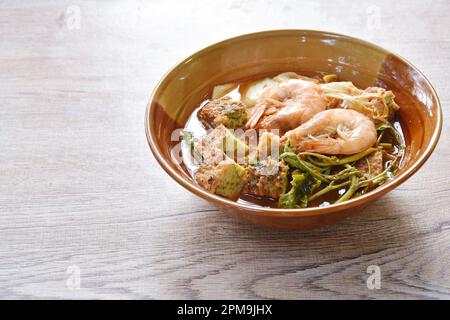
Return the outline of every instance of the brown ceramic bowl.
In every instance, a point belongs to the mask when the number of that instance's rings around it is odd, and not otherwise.
[[[275,30],[244,35],[214,44],[192,55],[172,68],[159,83],[154,91],[146,111],[145,123],[148,142],[157,161],[170,176],[187,189],[232,214],[257,225],[274,228],[293,229],[314,228],[346,218],[399,185],[414,174],[424,163],[433,151],[438,141],[442,125],[442,111],[437,95],[430,83],[418,69],[402,58],[370,43],[343,35],[325,32],[304,30]],[[208,97],[214,85],[265,74],[274,74],[285,71],[293,71],[308,75],[319,73],[338,73],[340,80],[348,80],[363,88],[374,85],[388,88],[394,92],[401,107],[400,116],[404,131],[407,146],[401,168],[394,179],[369,193],[346,202],[325,207],[317,207],[302,209],[280,209],[250,206],[237,203],[207,192],[197,185],[193,181],[173,155],[175,142],[171,141],[171,133],[178,128],[183,128],[188,117],[201,101]]]

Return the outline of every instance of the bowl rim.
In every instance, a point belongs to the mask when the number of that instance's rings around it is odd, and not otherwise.
[[[327,31],[303,29],[275,29],[245,34],[229,38],[212,44],[199,50],[180,61],[167,71],[157,83],[153,90],[146,108],[145,115],[145,130],[148,144],[154,156],[159,164],[174,180],[193,193],[217,205],[244,210],[248,213],[259,215],[269,215],[275,217],[288,217],[311,216],[324,215],[333,212],[349,209],[371,201],[373,197],[378,198],[403,183],[419,170],[433,152],[439,140],[441,134],[443,123],[443,117],[441,104],[439,98],[435,89],[427,77],[416,67],[406,59],[399,55],[370,42],[346,35]],[[326,35],[343,38],[352,42],[375,49],[384,53],[392,55],[416,71],[424,79],[426,84],[430,87],[432,94],[437,104],[437,124],[431,137],[430,142],[422,155],[412,163],[411,167],[390,181],[362,196],[340,203],[322,207],[316,207],[292,209],[277,208],[248,205],[236,202],[208,192],[191,181],[176,172],[162,155],[156,146],[155,139],[151,134],[150,119],[153,103],[156,93],[165,79],[175,70],[195,57],[215,48],[215,47],[235,41],[243,40],[247,38],[286,34],[303,35]]]

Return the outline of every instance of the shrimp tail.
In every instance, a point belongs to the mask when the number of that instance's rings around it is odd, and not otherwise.
[[[264,107],[256,108],[255,107],[251,110],[249,118],[245,126],[248,129],[252,129],[256,128],[259,122],[259,121],[264,114],[266,109],[265,106]]]
[[[339,154],[342,152],[341,147],[338,141],[334,139],[317,140],[317,139],[312,140],[308,139],[305,139],[299,143],[299,149],[302,150],[314,152],[319,152],[325,154]]]

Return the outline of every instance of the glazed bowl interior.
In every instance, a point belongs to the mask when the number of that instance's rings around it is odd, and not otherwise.
[[[156,158],[163,168],[176,180],[185,187],[198,195],[219,205],[244,211],[248,214],[267,214],[278,216],[325,214],[335,210],[346,209],[357,206],[377,198],[407,179],[421,166],[431,153],[437,142],[442,124],[442,117],[439,102],[435,92],[426,78],[413,66],[403,59],[372,44],[346,36],[324,32],[299,30],[280,30],[256,33],[229,39],[206,48],[194,54],[177,65],[167,73],[155,89],[147,109],[146,120],[146,127],[149,144]],[[336,73],[340,80],[351,81],[358,87],[379,86],[393,91],[400,106],[400,119],[406,142],[406,148],[399,172],[393,180],[365,195],[343,203],[320,208],[292,209],[258,208],[236,203],[206,192],[195,184],[177,159],[175,147],[179,141],[172,141],[172,134],[176,129],[183,128],[187,119],[200,102],[209,97],[213,86],[218,84],[267,75],[272,75],[286,71],[293,71],[305,75],[314,75],[320,73]]]

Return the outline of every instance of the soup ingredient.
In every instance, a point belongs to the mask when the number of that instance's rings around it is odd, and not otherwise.
[[[281,83],[289,81],[291,79],[300,79],[306,81],[315,83],[319,83],[319,80],[313,78],[300,75],[294,72],[284,72],[274,77],[273,80],[279,83]]]
[[[272,132],[263,132],[260,137],[257,148],[257,155],[258,159],[266,159],[269,157],[278,158],[281,153],[283,145],[280,142],[280,137]]]
[[[248,165],[245,169],[246,171],[246,181],[244,186],[243,193],[251,195],[269,197],[277,199],[285,192],[288,184],[288,173],[289,167],[284,162],[276,160],[272,158],[269,158],[256,163]]]
[[[229,130],[222,125],[219,125],[218,127],[210,131],[205,135],[200,138],[193,141],[191,143],[194,155],[196,158],[197,162],[217,162],[216,159],[222,157],[221,160],[225,157],[225,154],[229,157],[235,160],[240,160],[242,161],[248,152],[249,148],[244,142],[237,137]]]
[[[386,123],[391,119],[395,112],[399,110],[399,107],[394,100],[395,96],[392,91],[388,91],[382,88],[376,87],[370,87],[364,90],[362,90],[356,87],[350,82],[333,82],[329,83],[323,84],[321,86],[327,97],[329,107],[338,107],[357,111],[365,115],[374,121],[376,125]]]
[[[300,79],[311,82],[318,83],[318,80],[311,78],[299,75],[294,72],[284,72],[272,78],[265,78],[258,80],[252,82],[242,87],[241,94],[241,99],[247,107],[253,107],[257,102],[260,96],[267,90],[271,88],[275,87],[292,79]]]
[[[219,126],[200,138],[195,138],[187,134],[186,139],[191,148],[195,161],[198,166],[197,170],[193,174],[194,180],[202,187],[210,192],[232,199],[237,199],[243,187],[245,180],[245,169],[237,163],[233,159],[244,159],[249,146],[233,135],[233,133],[222,125]]]
[[[397,152],[402,153],[405,148],[405,143],[402,137],[398,131],[394,128],[392,124],[388,122],[378,126],[376,130],[381,132],[379,135],[378,140],[380,141],[386,131],[388,131],[393,137],[397,145],[397,146],[401,149]]]
[[[185,163],[188,162],[188,167],[192,167],[192,165],[196,165],[206,163],[213,164],[217,164],[222,161],[226,158],[224,151],[221,147],[221,144],[212,144],[208,139],[208,134],[200,138],[195,137],[192,132],[188,130],[184,130],[182,133],[183,138],[182,145],[189,149],[191,153],[187,154],[183,153],[183,160]]]
[[[246,126],[248,128],[273,129],[278,129],[283,133],[300,125],[310,119],[316,114],[326,109],[327,100],[319,85],[313,82],[299,79],[293,79],[267,90],[258,98],[255,107],[250,110],[250,116]]]
[[[338,78],[339,77],[335,74],[328,74],[324,76],[323,77],[323,81],[326,83],[335,82]]]
[[[239,85],[236,83],[226,83],[228,84],[218,85],[217,85],[213,88],[212,99],[218,99],[223,97],[237,87]]]
[[[293,172],[298,172],[310,177],[309,183],[297,193],[291,190],[286,194],[282,195],[279,200],[279,207],[290,208],[303,207],[311,202],[332,192],[338,193],[338,197],[334,202],[339,203],[366,192],[386,182],[393,174],[397,167],[398,157],[393,157],[384,151],[382,146],[378,144],[377,148],[370,148],[357,154],[342,158],[338,158],[335,156],[328,156],[317,153],[305,152],[295,153],[288,151],[282,154],[280,158],[287,163]],[[376,172],[375,166],[379,165],[379,158],[384,155],[388,156],[392,159],[385,163],[386,168],[381,172]],[[370,173],[366,169],[357,164],[367,160],[372,165]],[[295,176],[292,176],[291,184],[294,184]]]
[[[198,169],[194,174],[195,181],[202,187],[208,191],[234,200],[238,198],[244,185],[245,169],[231,159],[229,158],[216,164],[212,163],[204,163],[200,165]]]
[[[355,166],[361,173],[365,174],[370,177],[373,177],[378,175],[382,173],[383,169],[383,153],[381,150],[377,150],[366,157],[357,161],[355,164]]]
[[[265,78],[260,80],[255,81],[246,86],[241,94],[242,94],[241,98],[245,105],[249,107],[253,107],[256,103],[258,99],[263,93],[266,90],[276,86],[280,83],[271,78]]]
[[[323,84],[321,84],[321,87],[325,94],[330,98],[333,98],[346,97],[343,95],[356,96],[360,94],[364,91],[358,88],[351,82],[340,81],[338,82],[331,82]]]
[[[340,109],[331,109],[319,113],[310,120],[297,128],[286,133],[281,142],[289,142],[289,146],[299,151],[308,151],[326,154],[343,155],[349,155],[361,152],[369,148],[375,144],[377,140],[377,131],[373,122],[361,113],[352,110]]]
[[[248,119],[248,114],[247,110],[245,106],[242,102],[237,101],[233,101],[230,97],[225,97],[223,98],[211,100],[204,105],[198,112],[198,117],[201,121],[206,127],[215,128],[221,125],[232,129],[244,126]]]
[[[292,72],[286,72],[272,78],[265,78],[250,82],[236,82],[214,87],[213,100],[206,100],[187,123],[182,147],[184,163],[196,182],[207,191],[236,201],[242,194],[244,202],[251,195],[251,200],[260,204],[289,209],[343,202],[366,193],[383,184],[394,176],[404,153],[405,146],[399,122],[390,122],[398,108],[393,92],[373,86],[362,91],[350,82],[336,82],[336,75],[326,75],[320,80],[304,77]]]
[[[303,208],[307,207],[308,203],[308,195],[316,185],[317,187],[320,181],[315,180],[310,174],[302,172],[299,170],[294,170],[292,173],[291,188],[288,192],[281,195],[279,199],[279,207],[284,208]]]

